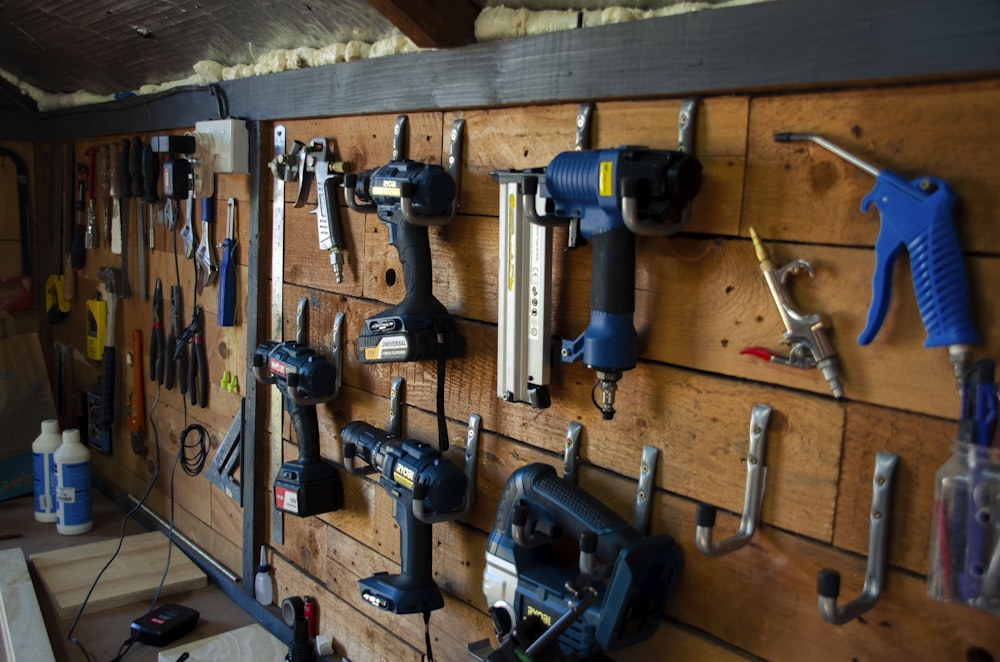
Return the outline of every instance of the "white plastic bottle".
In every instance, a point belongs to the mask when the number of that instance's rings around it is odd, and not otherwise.
[[[34,515],[37,522],[55,522],[57,518],[55,495],[54,454],[62,442],[58,421],[54,419],[48,419],[41,422],[41,433],[32,443],[33,461]]]
[[[273,591],[271,579],[269,574],[270,568],[266,561],[265,548],[262,544],[260,555],[260,561],[255,578],[254,586],[255,590],[255,599],[262,605],[267,606],[272,604],[273,600]]]
[[[54,455],[56,476],[57,530],[62,535],[78,535],[91,530],[93,526],[92,509],[90,451],[81,441],[79,429],[69,429],[62,432],[62,443]]]

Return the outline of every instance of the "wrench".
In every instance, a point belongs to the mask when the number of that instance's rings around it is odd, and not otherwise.
[[[185,221],[180,231],[180,235],[184,243],[184,257],[190,259],[193,257],[195,240],[192,222],[193,206],[193,197],[194,195],[193,190],[189,190],[185,208]]]
[[[210,238],[211,231],[210,224],[214,219],[215,210],[214,205],[214,198],[200,198],[201,238],[195,254],[196,268],[200,275],[199,286],[204,287],[211,285],[215,279],[218,269],[215,263]]]

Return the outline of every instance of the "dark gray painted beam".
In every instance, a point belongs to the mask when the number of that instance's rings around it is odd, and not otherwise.
[[[776,0],[772,2],[470,46],[453,50],[428,51],[281,73],[222,83],[233,115],[259,120],[537,103],[577,100],[757,91],[780,88],[821,88],[862,83],[912,81],[959,76],[982,76],[1000,73],[1000,4],[992,0],[955,0],[944,7],[936,0]],[[200,90],[143,102],[133,100],[40,116],[34,137],[58,138],[188,126],[198,120],[217,117],[215,98]]]

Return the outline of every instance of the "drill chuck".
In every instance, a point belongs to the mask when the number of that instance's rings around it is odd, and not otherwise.
[[[466,493],[467,479],[463,471],[449,461],[442,458],[437,449],[425,443],[414,440],[402,440],[365,422],[355,421],[345,426],[341,432],[343,443],[354,445],[356,456],[381,472],[383,485],[388,489],[404,488],[414,493],[414,498],[421,498],[430,509],[437,512],[452,511],[460,505]]]

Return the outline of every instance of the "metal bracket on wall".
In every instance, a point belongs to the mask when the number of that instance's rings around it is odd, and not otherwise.
[[[716,507],[699,503],[697,510],[696,545],[700,552],[709,557],[718,557],[738,549],[749,543],[756,529],[762,503],[767,469],[765,464],[766,442],[766,432],[772,409],[768,406],[763,404],[755,404],[752,409],[749,436],[749,449],[746,460],[747,468],[747,478],[742,517],[738,533],[724,540],[712,542],[712,534],[716,517]]]
[[[569,424],[565,440],[563,478],[575,484],[578,482],[578,465],[580,440],[583,428],[582,424],[574,421]]]
[[[651,512],[651,497],[655,486],[654,482],[656,465],[658,460],[658,449],[653,446],[645,445],[642,450],[640,469],[636,497],[634,527],[639,533],[644,535],[648,534]]]
[[[240,410],[220,444],[206,474],[206,478],[238,503],[241,507],[244,505],[242,484],[234,477],[238,469],[243,476],[242,445],[244,434],[246,399],[241,397]]]
[[[388,432],[398,438],[402,438],[403,433],[402,426],[402,406],[404,395],[404,389],[405,381],[403,377],[396,376],[391,379],[390,390]]]
[[[873,478],[873,493],[870,514],[869,548],[865,579],[861,595],[845,605],[837,606],[840,587],[840,572],[830,569],[819,570],[817,581],[819,613],[824,620],[835,625],[841,625],[853,620],[868,611],[877,603],[885,580],[888,546],[888,533],[892,483],[899,457],[890,451],[879,451],[876,456]]]
[[[273,180],[272,209],[271,324],[271,337],[277,339],[283,338],[283,294],[285,191],[285,180],[276,174]],[[277,476],[282,460],[281,450],[283,423],[283,404],[281,394],[275,389],[270,389],[270,427],[272,434],[277,436],[277,444],[272,441],[270,457],[270,476]],[[271,541],[276,544],[283,544],[283,514],[271,501]],[[286,138],[286,128],[282,125],[275,125],[273,148],[275,158],[285,154]]]

